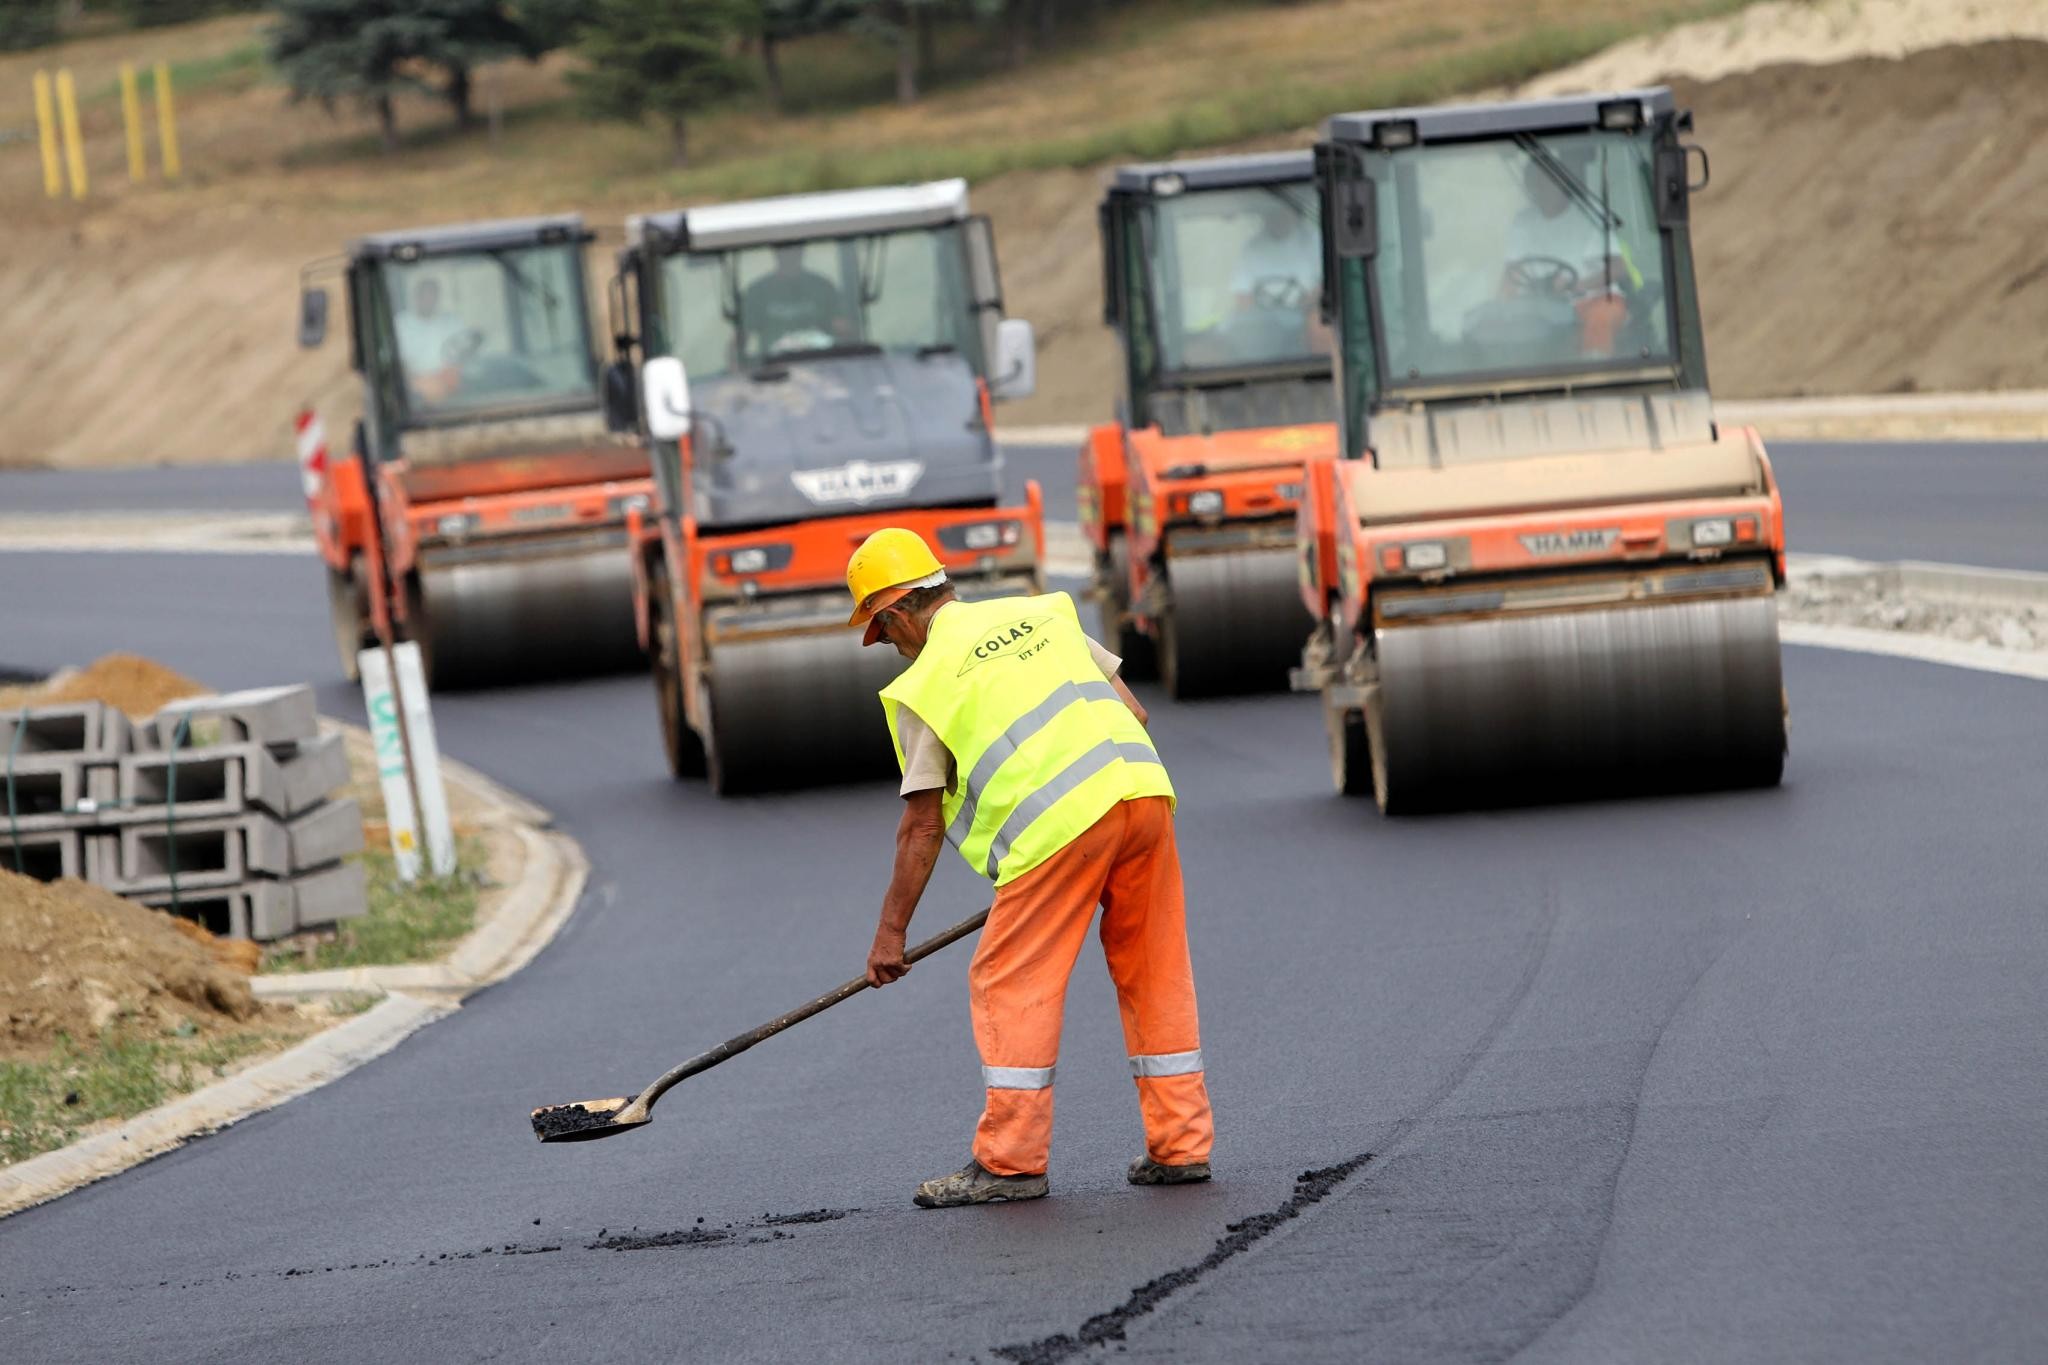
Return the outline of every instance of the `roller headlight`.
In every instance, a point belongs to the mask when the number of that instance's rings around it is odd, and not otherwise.
[[[956,552],[985,552],[1017,546],[1021,541],[1023,528],[1022,523],[1014,520],[1003,520],[955,525],[942,528],[937,533],[942,548]]]
[[[713,568],[719,574],[730,577],[741,577],[775,571],[787,567],[793,556],[793,548],[785,543],[741,547],[716,555],[713,560]]]
[[[452,539],[461,539],[477,528],[478,519],[474,514],[460,513],[452,513],[440,517],[436,523],[436,530],[441,536]]]
[[[1731,518],[1711,518],[1693,521],[1691,528],[1691,538],[1694,545],[1700,547],[1717,547],[1732,544],[1734,537],[1734,526]]]
[[[1403,556],[1403,566],[1411,572],[1427,572],[1445,568],[1448,563],[1448,551],[1444,542],[1415,542],[1404,547]]]
[[[1194,492],[1188,496],[1187,504],[1190,515],[1202,518],[1216,518],[1222,516],[1224,509],[1224,495],[1220,490],[1211,489]]]

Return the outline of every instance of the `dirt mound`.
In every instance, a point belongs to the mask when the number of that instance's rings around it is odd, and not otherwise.
[[[2007,42],[1922,51],[1900,60],[1867,59],[1828,66],[1779,66],[1704,84],[1676,83],[1676,93],[1699,114],[1699,140],[1712,155],[1712,184],[1695,202],[1695,247],[1714,390],[1724,398],[2038,387],[2048,373],[2048,132],[2048,42]]]
[[[110,653],[85,668],[46,685],[44,703],[99,700],[117,708],[136,718],[146,718],[170,701],[207,693],[213,690],[145,657],[124,653]]]
[[[127,1027],[162,1034],[188,1023],[203,1035],[255,1018],[260,1008],[245,977],[219,963],[211,950],[175,926],[170,917],[74,879],[45,884],[0,869],[0,972],[0,1058],[25,1056],[45,1048],[60,1034],[82,1043],[110,1028]]]

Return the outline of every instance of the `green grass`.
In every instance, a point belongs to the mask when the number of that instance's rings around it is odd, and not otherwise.
[[[212,55],[169,63],[173,93],[180,96],[208,91],[229,91],[249,88],[272,77],[262,44],[249,43]],[[150,109],[149,117],[154,118],[154,79],[150,62],[137,61],[138,96]],[[121,91],[119,81],[115,79],[84,96],[83,103],[93,105],[117,101]]]
[[[979,182],[1007,172],[1085,167],[1111,160],[1150,160],[1309,127],[1333,112],[1429,103],[1523,81],[1591,56],[1624,39],[1741,9],[1750,0],[1691,0],[1640,19],[1539,27],[1502,42],[1392,70],[1370,71],[1343,83],[1272,82],[1186,104],[1167,115],[1095,127],[1083,132],[983,145],[909,144],[858,150],[841,147],[738,159],[670,174],[664,187],[684,196],[731,199],[960,176]]]
[[[368,911],[363,917],[342,923],[332,940],[273,949],[264,959],[265,972],[322,970],[431,961],[473,929],[479,898],[479,881],[468,869],[482,864],[482,848],[464,843],[455,875],[443,879],[423,878],[409,887],[398,880],[394,861],[386,850],[370,850],[360,855],[368,874]]]
[[[0,1165],[14,1163],[67,1144],[94,1123],[131,1117],[226,1074],[229,1065],[272,1044],[272,1035],[250,1032],[202,1042],[189,1034],[147,1038],[109,1033],[86,1047],[60,1037],[55,1055],[44,1061],[0,1061]]]

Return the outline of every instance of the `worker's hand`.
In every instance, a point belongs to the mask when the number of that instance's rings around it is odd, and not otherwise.
[[[869,955],[866,975],[870,985],[876,987],[884,986],[906,975],[911,969],[904,959],[905,941],[903,934],[882,929],[878,931]]]

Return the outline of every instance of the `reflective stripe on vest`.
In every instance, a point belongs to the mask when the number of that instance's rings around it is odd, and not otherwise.
[[[1068,681],[1059,684],[1048,698],[1016,721],[986,750],[962,783],[960,810],[947,828],[947,838],[957,847],[961,846],[972,828],[981,793],[993,779],[998,769],[1026,741],[1041,730],[1069,706],[1085,700],[1120,700],[1114,687],[1107,681],[1080,683]],[[1157,755],[1148,755],[1155,762]]]
[[[1061,594],[949,604],[932,617],[928,640],[916,661],[881,693],[900,761],[899,709],[907,705],[937,736],[957,762],[957,779],[942,801],[947,837],[976,871],[1004,885],[1056,853],[1123,800],[1159,795],[1172,799],[1172,786],[1148,735],[1095,664],[1071,597]]]
[[[1191,1051],[1169,1054],[1135,1055],[1129,1058],[1134,1077],[1164,1077],[1198,1073],[1204,1070],[1202,1055],[1199,1048]]]
[[[1036,1090],[1049,1089],[1053,1084],[1055,1067],[1000,1067],[983,1065],[985,1088],[992,1089]]]

